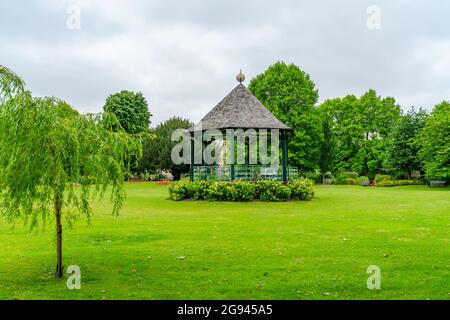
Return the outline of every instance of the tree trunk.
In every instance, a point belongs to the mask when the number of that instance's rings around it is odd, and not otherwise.
[[[62,234],[61,213],[61,202],[60,195],[59,191],[55,191],[55,213],[56,219],[57,251],[57,264],[55,276],[59,279],[63,278],[62,252]]]

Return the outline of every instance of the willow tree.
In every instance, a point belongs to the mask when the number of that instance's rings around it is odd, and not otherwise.
[[[124,202],[125,196],[123,184],[131,148],[136,144],[125,132],[112,132],[107,126],[112,121],[104,121],[100,116],[82,116],[66,103],[54,98],[34,98],[25,89],[23,82],[9,70],[0,66],[0,148],[0,211],[6,221],[13,224],[18,220],[22,220],[32,229],[46,225],[50,218],[55,220],[56,227],[57,259],[56,278],[63,278],[62,247],[62,223],[64,219],[69,224],[82,215],[90,222],[91,216],[90,199],[95,195],[102,197],[108,192],[113,205],[113,214],[117,215]]]

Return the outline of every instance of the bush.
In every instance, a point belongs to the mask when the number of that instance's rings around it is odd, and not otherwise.
[[[370,186],[370,180],[369,178],[365,176],[362,176],[358,178],[358,184],[362,186]]]
[[[358,180],[355,178],[338,177],[334,182],[334,184],[341,185],[358,185]]]
[[[207,192],[206,199],[213,201],[250,201],[255,199],[255,184],[248,182],[239,181],[237,182],[212,182],[209,186]]]
[[[323,177],[320,171],[316,170],[316,171],[306,173],[304,176],[306,177],[304,178],[314,181],[316,183],[322,183]]]
[[[196,181],[191,183],[191,197],[195,200],[204,200],[208,199],[209,190],[212,183],[207,181]]]
[[[236,182],[230,185],[234,187],[234,194],[232,199],[228,199],[231,201],[251,201],[255,199],[256,193],[256,187],[254,183],[239,181],[241,182]]]
[[[359,174],[355,172],[345,172],[338,174],[336,178],[333,182],[334,184],[341,185],[358,185],[358,180]]]
[[[188,199],[218,201],[251,201],[257,199],[264,201],[286,201],[291,199],[296,200],[311,200],[314,195],[314,182],[311,180],[302,178],[302,179],[291,181],[288,185],[275,181],[260,181],[256,183],[252,182],[238,181],[233,182],[215,181],[217,182],[201,181],[191,182],[184,180],[169,185],[169,194],[171,199],[177,201]]]
[[[337,175],[338,178],[350,178],[357,179],[359,176],[360,175],[356,172],[343,172]]]
[[[206,198],[207,200],[218,201],[225,201],[229,200],[232,196],[229,191],[229,187],[223,183],[217,182],[211,182],[209,186],[207,191]]]
[[[298,200],[304,200],[308,201],[312,199],[315,193],[314,184],[315,183],[311,180],[307,179],[298,179],[300,180],[295,180],[290,182],[288,185],[291,191],[291,199]]]
[[[417,185],[422,185],[426,184],[422,181],[420,180],[385,180],[378,183],[377,184],[378,187],[396,187],[400,186]]]
[[[280,182],[274,181],[259,181],[257,184],[257,194],[259,195],[259,199],[263,201],[274,202],[279,201],[286,200],[290,199],[291,189]]]
[[[390,181],[394,180],[392,176],[388,175],[377,174],[375,177],[375,182],[376,180],[377,184],[381,182]]]
[[[179,201],[191,198],[193,197],[192,186],[192,185],[189,181],[185,181],[183,180],[176,183],[170,184],[169,187],[169,195],[172,200]]]

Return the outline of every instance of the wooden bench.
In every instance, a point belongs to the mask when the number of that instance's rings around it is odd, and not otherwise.
[[[431,187],[447,187],[448,185],[447,181],[429,181],[428,186]]]

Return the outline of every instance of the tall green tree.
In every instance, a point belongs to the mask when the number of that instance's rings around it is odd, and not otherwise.
[[[319,165],[321,173],[323,174],[334,171],[335,143],[335,139],[333,133],[333,122],[332,115],[329,109],[325,108],[321,108],[319,112],[322,123],[323,136],[323,140],[320,151],[320,161]]]
[[[445,178],[450,180],[450,102],[444,101],[436,106],[425,123],[425,125],[418,135],[417,142],[421,147],[419,155],[424,165],[424,169],[428,177],[433,178]]]
[[[322,121],[330,128],[333,158],[328,158],[327,161],[332,161],[332,163],[327,165],[334,168],[334,172],[354,171],[358,172],[362,171],[362,167],[357,156],[358,152],[363,146],[363,141],[364,133],[361,125],[359,121],[358,110],[358,98],[352,95],[342,98],[338,98],[327,100],[319,106],[322,116]],[[327,142],[331,142],[329,136]]]
[[[389,144],[387,150],[385,162],[385,167],[392,171],[396,172],[400,174],[404,173],[410,179],[412,171],[420,171],[422,168],[422,164],[419,157],[420,146],[416,143],[416,138],[419,131],[424,127],[427,116],[427,113],[421,109],[417,111],[412,107],[407,113],[401,116],[399,122],[393,129],[389,137]]]
[[[130,134],[140,134],[149,132],[151,114],[149,110],[147,101],[142,94],[124,90],[109,96],[106,101],[104,108],[104,112],[114,114],[123,129]]]
[[[323,132],[319,114],[315,108],[315,105],[318,99],[318,92],[314,84],[309,75],[293,64],[287,64],[283,62],[278,62],[271,66],[263,73],[251,80],[249,86],[249,90],[281,121],[291,127],[294,131],[294,136],[290,138],[289,147],[289,160],[291,165],[298,166],[302,172],[313,171],[319,167],[321,145],[323,138]]]
[[[341,98],[333,99],[325,101],[319,108],[322,116],[322,122],[327,122],[327,126],[331,127],[331,134],[333,141],[333,167],[336,172],[352,171],[372,177],[377,173],[383,169],[383,161],[386,157],[387,143],[387,138],[392,128],[397,122],[400,116],[400,108],[391,97],[382,98],[377,95],[375,91],[371,89],[359,98],[352,95]]]
[[[364,144],[358,155],[360,157],[362,165],[362,174],[374,177],[376,173],[383,169],[383,161],[386,156],[388,140],[387,138],[392,129],[397,123],[400,117],[401,111],[400,107],[395,103],[395,99],[391,97],[383,98],[377,95],[375,90],[371,89],[359,98],[359,114],[361,117],[361,123],[364,134]]]
[[[33,98],[31,93],[21,89],[23,85],[17,77],[13,82],[9,82],[13,90],[8,92],[2,87],[1,95],[8,97],[1,101],[0,110],[0,202],[0,212],[7,222],[14,223],[18,220],[23,220],[32,229],[45,224],[51,217],[55,218],[57,246],[57,264],[56,277],[63,278],[62,245],[62,225],[64,217],[69,224],[82,215],[89,221],[92,215],[89,203],[92,194],[103,196],[111,185],[111,198],[113,205],[113,214],[117,215],[124,202],[125,196],[123,185],[125,173],[128,167],[127,150],[135,141],[125,132],[111,132],[110,128],[106,128],[99,118],[82,116],[67,104],[55,98]],[[8,73],[8,70],[0,68],[0,75]],[[16,77],[10,73],[8,77]]]
[[[173,132],[178,129],[187,129],[193,126],[193,123],[186,119],[183,119],[179,117],[174,117],[160,124],[155,128],[150,130],[150,134],[146,139],[143,146],[143,155],[140,166],[140,172],[144,171],[155,172],[161,170],[170,170],[174,176],[175,179],[179,179],[181,174],[189,171],[189,165],[176,165],[172,162],[171,155],[172,149],[177,143],[170,140]]]

